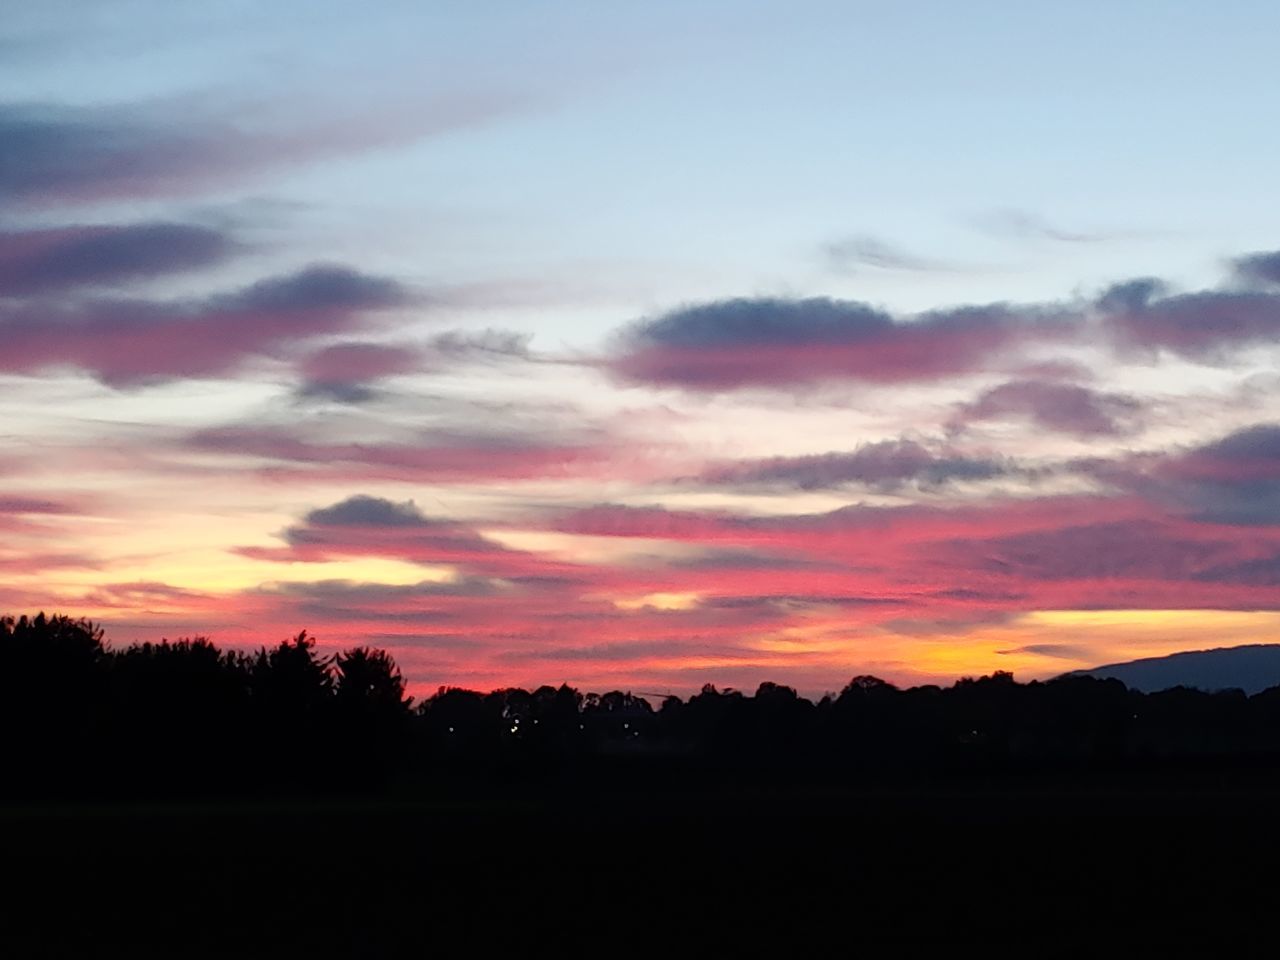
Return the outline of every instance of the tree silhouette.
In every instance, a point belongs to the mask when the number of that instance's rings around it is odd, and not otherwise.
[[[493,777],[560,776],[580,779],[642,769],[647,777],[743,777],[779,783],[814,777],[861,781],[925,776],[1018,775],[1030,771],[1193,771],[1206,762],[1280,771],[1280,687],[1247,697],[1240,691],[1205,692],[1181,687],[1146,695],[1115,681],[1076,675],[1022,685],[1006,672],[961,680],[947,688],[930,685],[901,689],[876,677],[856,676],[837,694],[814,703],[789,686],[763,681],[752,695],[708,684],[687,700],[668,695],[657,712],[645,698],[621,690],[585,694],[567,685],[500,689],[485,693],[445,687],[416,706],[407,692],[405,679],[389,653],[362,646],[323,656],[307,632],[252,653],[224,652],[204,637],[109,647],[100,628],[85,620],[43,615],[0,618],[0,724],[6,738],[7,797],[390,789],[392,784],[428,783],[459,774]]]
[[[394,661],[385,651],[356,647],[339,654],[333,660],[334,683],[331,751],[329,759],[338,774],[349,783],[367,783],[380,779],[397,765],[397,756],[407,749],[412,698],[406,695],[404,679]]]

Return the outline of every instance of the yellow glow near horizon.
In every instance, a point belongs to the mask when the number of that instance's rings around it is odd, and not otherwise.
[[[1280,641],[1280,611],[1140,610],[1042,611],[1027,613],[1006,623],[978,626],[964,633],[951,632],[933,637],[902,638],[904,658],[920,671],[945,676],[972,675],[1007,669],[1024,679],[1043,678],[1076,669],[1194,650]]]
[[[877,624],[859,628],[830,620],[753,639],[743,646],[766,659],[780,655],[849,670],[856,673],[903,667],[914,676],[937,678],[940,682],[1002,670],[1012,672],[1021,680],[1043,679],[1076,669],[1194,650],[1280,641],[1280,613],[1206,610],[1107,610],[1103,611],[1034,611],[1001,623],[954,627],[933,633],[902,633]]]

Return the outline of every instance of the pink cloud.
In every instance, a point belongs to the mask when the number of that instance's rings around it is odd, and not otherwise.
[[[231,371],[248,358],[273,351],[289,343],[357,326],[365,313],[410,303],[409,293],[393,281],[367,276],[343,267],[318,265],[289,276],[260,281],[236,292],[192,302],[160,303],[136,300],[99,300],[76,304],[28,304],[0,311],[0,372],[25,373],[68,367],[88,371],[104,382],[124,386],[176,378],[221,375]]]

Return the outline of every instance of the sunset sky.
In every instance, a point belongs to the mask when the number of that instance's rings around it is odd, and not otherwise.
[[[866,672],[906,685],[1008,669],[1025,681],[1104,662],[1280,638],[1280,144],[1275,56],[1280,7],[1264,2],[651,2],[217,3],[0,0],[0,613],[63,612],[99,621],[115,643],[201,634],[229,647],[273,643],[307,628],[327,651],[363,642],[391,650],[415,690],[568,682],[585,688],[687,693],[706,682],[748,688],[767,678],[818,695]]]

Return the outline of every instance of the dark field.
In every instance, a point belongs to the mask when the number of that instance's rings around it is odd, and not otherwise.
[[[1151,942],[1196,935],[1231,940],[1268,931],[1276,906],[1280,784],[1272,776],[1207,774],[1179,782],[1110,776],[1071,786],[1040,780],[972,781],[882,789],[612,786],[583,791],[544,785],[450,787],[419,798],[8,809],[2,816],[6,872],[16,883],[5,899],[5,937],[14,956],[104,954],[107,947],[174,956],[428,953],[455,942],[481,955],[515,946],[558,954],[608,952],[824,948],[846,952],[868,943],[1015,942],[1037,952],[1074,940],[1105,956],[1125,936]]]
[[[1207,693],[1180,688],[1146,696],[1115,681],[1079,677],[1022,685],[1006,674],[904,691],[867,676],[815,704],[780,686],[762,683],[754,696],[708,687],[686,701],[668,697],[659,710],[625,693],[583,694],[568,687],[477,693],[449,688],[413,707],[391,660],[366,649],[322,659],[305,636],[247,657],[199,641],[109,649],[89,624],[41,617],[0,622],[11,664],[2,709],[6,743],[0,834],[8,891],[3,898],[0,956],[414,956],[461,946],[469,957],[516,951],[536,957],[606,952],[847,954],[872,944],[1008,942],[1037,955],[1069,942],[1105,955],[1129,938],[1146,943],[1268,935],[1280,882],[1280,691]]]

